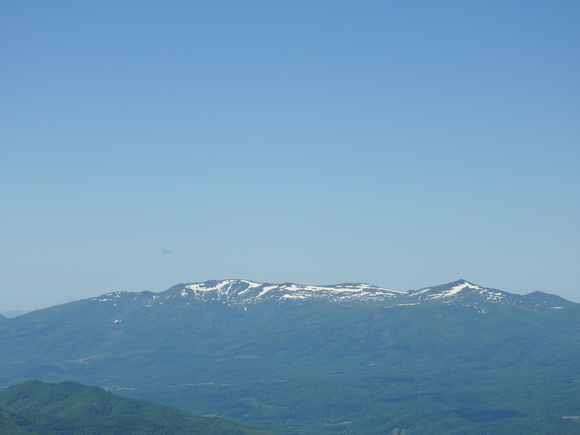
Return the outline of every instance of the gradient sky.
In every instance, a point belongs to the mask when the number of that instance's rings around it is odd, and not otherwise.
[[[576,1],[106,1],[51,1],[5,0],[0,3],[0,311],[36,309],[114,291],[162,291],[177,283],[239,277],[260,282],[318,284],[365,282],[402,291],[464,279],[485,286],[522,294],[538,290],[580,301],[580,2]]]

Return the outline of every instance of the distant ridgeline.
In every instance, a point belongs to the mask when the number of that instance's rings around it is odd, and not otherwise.
[[[36,311],[12,319],[0,319],[0,388],[37,378],[49,383],[70,380],[103,387],[124,396],[158,402],[199,415],[214,415],[281,434],[329,434],[340,433],[374,435],[493,434],[580,434],[580,305],[539,291],[522,296],[461,281],[404,293],[366,284],[319,286],[261,284],[241,279],[177,285],[164,292],[117,292]],[[67,415],[49,414],[59,418]]]
[[[207,435],[268,435],[268,432],[250,429],[215,418],[205,418],[192,415],[161,405],[143,401],[121,398],[100,388],[85,386],[75,382],[63,382],[59,384],[47,384],[36,380],[12,386],[0,393],[0,434],[7,435],[94,435],[190,435],[194,434]]]
[[[522,296],[498,290],[484,288],[463,280],[439,286],[406,292],[387,289],[367,284],[344,284],[328,286],[297,285],[289,283],[277,285],[273,284],[262,284],[246,280],[224,280],[190,284],[179,284],[162,293],[143,292],[139,293],[118,292],[107,294],[91,300],[116,304],[124,299],[139,300],[146,306],[152,306],[178,300],[186,306],[193,301],[217,301],[234,305],[248,305],[271,301],[281,302],[285,301],[304,302],[308,301],[351,302],[371,302],[380,303],[384,306],[417,305],[423,303],[436,302],[449,304],[456,303],[475,306],[488,302],[504,305],[512,305],[530,309],[559,308],[563,306],[578,305],[557,296],[540,292],[536,292]]]

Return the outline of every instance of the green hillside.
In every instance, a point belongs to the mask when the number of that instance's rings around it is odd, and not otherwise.
[[[12,386],[0,393],[0,433],[4,435],[94,435],[236,435],[266,435],[267,432],[245,428],[220,419],[197,417],[162,405],[119,397],[102,389],[68,381],[57,384],[47,384],[36,380]]]

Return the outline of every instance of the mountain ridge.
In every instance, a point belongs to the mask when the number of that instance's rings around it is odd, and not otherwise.
[[[534,292],[527,295],[519,295],[500,290],[482,287],[462,279],[445,284],[415,290],[399,291],[364,283],[349,283],[329,285],[306,285],[290,283],[277,284],[263,283],[241,279],[226,279],[192,283],[184,283],[173,286],[167,290],[159,293],[147,292],[112,292],[90,299],[94,301],[116,303],[117,299],[131,297],[135,300],[141,299],[146,304],[152,305],[162,303],[166,300],[180,296],[187,303],[193,300],[208,302],[215,301],[244,306],[270,301],[296,301],[301,302],[323,300],[339,303],[382,303],[391,306],[430,303],[437,301],[444,303],[462,303],[473,306],[483,303],[492,303],[525,307],[531,309],[561,308],[561,306],[580,305],[557,296],[551,297],[546,293]]]

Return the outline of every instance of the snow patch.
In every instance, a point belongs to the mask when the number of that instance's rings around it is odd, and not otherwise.
[[[448,290],[446,290],[440,293],[428,296],[428,299],[433,299],[446,298],[454,295],[460,292],[465,288],[480,289],[484,290],[478,286],[465,282],[463,283],[455,286]]]

